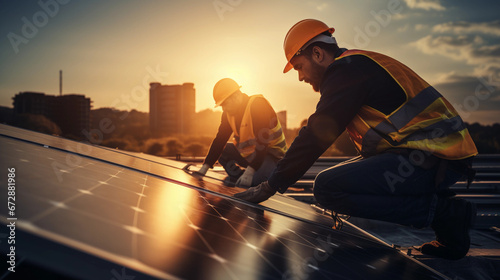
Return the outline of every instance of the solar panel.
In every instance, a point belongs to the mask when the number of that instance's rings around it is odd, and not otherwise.
[[[222,186],[220,175],[209,172],[208,177],[198,180],[182,170],[183,163],[140,154],[108,149],[6,126],[0,125],[0,144],[3,195],[7,193],[7,168],[15,168],[15,212],[11,216],[6,202],[0,209],[1,221],[7,225],[15,221],[15,272],[6,270],[2,279],[40,279],[44,278],[108,279],[444,279],[441,275],[399,252],[351,228],[340,231],[331,229],[332,220],[315,212],[310,206],[279,194],[260,205],[251,204],[234,198],[231,195],[244,189]],[[13,232],[6,232],[1,240],[2,262],[7,263],[11,251],[6,238]],[[2,232],[10,229],[3,225]]]

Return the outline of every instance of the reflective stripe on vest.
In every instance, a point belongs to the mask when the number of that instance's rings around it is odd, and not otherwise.
[[[351,138],[362,155],[369,156],[377,154],[391,148],[408,148],[426,151],[442,158],[455,160],[469,157],[478,154],[475,145],[463,121],[453,107],[441,94],[405,65],[387,56],[372,52],[356,50],[348,50],[336,59],[347,59],[352,55],[364,55],[380,65],[399,85],[406,95],[406,101],[398,108],[390,114],[386,115],[371,107],[364,105],[346,128]]]
[[[227,115],[229,123],[233,131],[234,135],[233,143],[243,157],[250,161],[255,157],[255,150],[261,147],[257,147],[257,139],[254,132],[251,111],[251,105],[256,98],[261,98],[267,102],[271,106],[267,100],[261,95],[249,96],[249,100],[245,109],[242,119],[239,131],[236,128],[236,122],[234,116]],[[280,159],[283,157],[287,149],[285,138],[280,122],[276,118],[277,124],[274,128],[269,128],[263,129],[258,133],[257,137],[259,137],[261,143],[265,143],[267,146],[260,148],[267,148],[267,152]],[[273,119],[269,121],[272,123]]]

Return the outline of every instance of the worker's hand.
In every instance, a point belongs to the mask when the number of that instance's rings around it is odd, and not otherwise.
[[[246,201],[254,203],[259,203],[266,200],[270,197],[274,195],[276,192],[276,190],[272,189],[267,181],[264,182],[243,192],[234,194],[234,197],[239,198]]]
[[[252,167],[248,166],[245,170],[243,174],[238,178],[235,185],[238,187],[250,187],[252,183],[254,172],[255,174],[255,170]]]
[[[203,164],[201,168],[197,171],[193,172],[193,175],[199,177],[204,177],[207,172],[209,168],[209,165],[207,164]]]

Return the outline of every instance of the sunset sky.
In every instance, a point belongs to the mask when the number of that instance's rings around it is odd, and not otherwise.
[[[59,95],[59,69],[64,73],[63,94],[83,94],[92,99],[94,108],[108,107],[149,112],[149,83],[176,84],[191,82],[196,86],[196,111],[213,107],[212,88],[220,78],[231,77],[242,86],[241,90],[249,95],[262,94],[270,101],[276,111],[288,110],[288,127],[296,127],[314,111],[319,95],[307,84],[298,81],[296,72],[282,73],[286,62],[282,47],[284,37],[289,28],[298,21],[307,18],[319,19],[336,29],[335,36],[341,47],[365,49],[387,54],[406,64],[439,90],[461,112],[465,122],[491,124],[500,120],[500,1],[431,0],[327,1],[188,0],[184,1],[110,1],[42,0],[38,1],[1,1],[0,12],[0,106],[12,107],[12,96],[23,91],[34,91],[52,95]]]

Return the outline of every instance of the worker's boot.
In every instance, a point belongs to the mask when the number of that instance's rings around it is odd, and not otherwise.
[[[439,198],[436,208],[435,217],[431,225],[435,232],[436,236],[436,240],[422,245],[420,249],[422,253],[446,259],[455,260],[463,258],[469,250],[470,242],[469,230],[473,223],[476,216],[476,209],[475,204],[461,199],[451,198]]]

